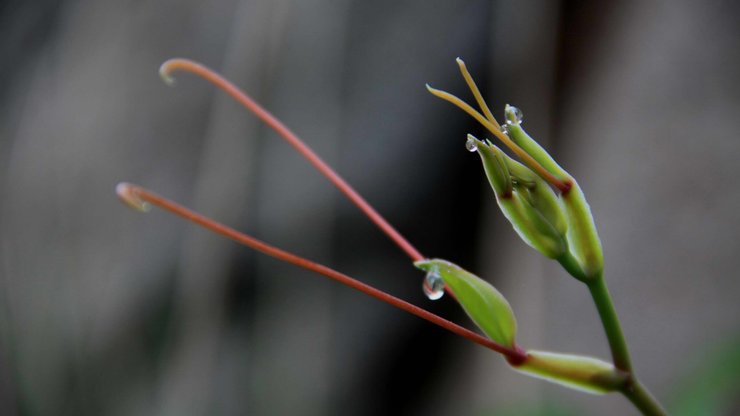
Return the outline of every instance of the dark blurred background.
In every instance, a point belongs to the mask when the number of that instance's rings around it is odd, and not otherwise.
[[[5,0],[0,7],[0,414],[49,415],[341,415],[454,415],[635,414],[621,395],[592,396],[514,374],[498,355],[336,283],[257,254],[158,210],[142,216],[121,205],[113,192],[117,181],[135,182],[276,245],[321,262],[470,327],[469,321],[451,300],[427,301],[420,288],[423,276],[398,249],[284,142],[208,83],[182,74],[175,89],[165,87],[155,71],[166,58],[181,56],[199,60],[234,80],[302,136],[426,255],[450,259],[487,278],[509,298],[520,324],[519,342],[526,347],[610,357],[593,305],[584,287],[520,242],[498,211],[477,159],[463,148],[466,132],[486,136],[470,117],[425,92],[426,82],[471,100],[453,58],[463,56],[498,117],[507,102],[524,110],[526,126],[580,182],[590,200],[604,246],[607,277],[641,378],[677,414],[737,414],[740,410],[740,276],[740,181],[740,7],[733,1],[428,1],[233,0],[221,1]]]

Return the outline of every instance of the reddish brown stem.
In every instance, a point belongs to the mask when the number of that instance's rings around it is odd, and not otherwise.
[[[136,209],[144,211],[148,209],[149,204],[159,207],[207,229],[251,248],[278,259],[325,276],[366,294],[428,321],[469,340],[504,355],[510,363],[522,363],[526,358],[526,352],[517,347],[512,348],[506,347],[417,306],[361,282],[335,270],[283,250],[210,219],[187,208],[138,186],[126,183],[120,183],[116,189],[118,196],[128,205]]]
[[[252,112],[282,137],[323,174],[366,215],[414,261],[421,260],[425,257],[396,230],[339,175],[328,165],[308,146],[295,134],[274,116],[255,101],[244,92],[217,73],[203,65],[190,60],[177,58],[166,61],[160,68],[160,74],[167,83],[172,84],[171,72],[180,70],[192,73],[205,79],[224,91],[247,109]]]

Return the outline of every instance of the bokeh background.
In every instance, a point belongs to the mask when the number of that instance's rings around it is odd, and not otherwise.
[[[470,327],[466,317],[451,300],[428,301],[419,288],[423,277],[400,251],[284,142],[208,83],[182,74],[175,89],[164,86],[155,71],[166,58],[181,56],[203,61],[246,89],[296,131],[425,254],[450,259],[487,278],[508,297],[518,317],[522,346],[609,357],[607,345],[586,289],[521,243],[498,211],[477,159],[463,148],[465,133],[485,134],[468,116],[425,92],[425,82],[470,99],[453,58],[463,56],[499,117],[506,102],[524,110],[526,126],[581,183],[591,204],[604,245],[607,277],[641,378],[677,414],[737,415],[740,365],[740,219],[740,6],[731,1],[443,1],[229,0],[221,1],[7,0],[0,3],[0,409],[2,415],[340,415],[453,415],[636,414],[621,395],[589,396],[514,374],[499,356],[347,288],[243,248],[160,211],[141,216],[118,202],[113,187],[122,180],[138,183],[279,246],[321,262]]]

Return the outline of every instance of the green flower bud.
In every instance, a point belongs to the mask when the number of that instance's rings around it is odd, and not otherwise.
[[[569,224],[567,239],[573,255],[582,269],[584,279],[590,279],[597,278],[603,272],[603,250],[589,205],[581,189],[574,180],[573,186],[569,192],[561,196]]]
[[[498,203],[507,218],[524,241],[548,257],[556,259],[573,276],[585,282],[597,278],[603,270],[603,257],[602,248],[588,204],[577,182],[534,140],[521,127],[523,115],[519,109],[508,105],[505,109],[506,122],[501,126],[495,119],[462,61],[458,59],[458,65],[483,114],[454,95],[426,86],[432,94],[453,104],[467,113],[475,119],[517,155],[527,165],[515,164],[490,143],[486,145],[471,137],[466,145],[470,151],[479,150],[489,180],[496,194]],[[560,205],[553,202],[557,198],[536,180],[526,180],[533,173],[560,192]]]
[[[579,277],[583,280],[594,278],[603,271],[603,251],[590,208],[578,183],[563,169],[555,161],[542,147],[523,130],[519,122],[513,122],[518,111],[515,107],[507,105],[506,110],[507,123],[506,130],[511,139],[551,173],[560,179],[571,184],[570,190],[563,192],[560,197],[568,223],[567,240],[573,256],[580,269]]]
[[[513,367],[518,371],[528,375],[578,390],[595,394],[603,394],[620,389],[627,380],[627,374],[618,370],[610,363],[595,358],[576,355],[555,353],[542,351],[528,351],[526,359],[523,364]]]
[[[494,191],[498,205],[515,230],[526,243],[548,257],[557,259],[569,250],[566,239],[567,222],[559,202],[550,187],[528,168],[505,155],[498,147],[489,143],[484,143],[470,136],[468,140],[474,140],[488,178]]]
[[[541,177],[524,165],[513,159],[501,152],[504,156],[511,175],[520,186],[522,196],[563,236],[567,233],[568,223],[562,203],[550,186]]]
[[[511,348],[515,347],[516,320],[509,304],[502,294],[487,282],[454,264],[442,259],[426,259],[413,263],[416,267],[425,271],[437,273],[453,293],[457,301],[468,315],[484,334],[497,343]]]

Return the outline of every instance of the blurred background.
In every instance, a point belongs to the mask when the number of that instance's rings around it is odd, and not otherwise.
[[[421,292],[422,275],[398,249],[283,141],[205,81],[182,74],[175,89],[162,84],[156,70],[165,59],[180,56],[200,60],[239,84],[296,131],[426,255],[447,258],[490,280],[510,300],[520,325],[519,341],[524,347],[610,357],[595,310],[584,287],[522,243],[499,213],[477,158],[464,150],[465,133],[487,136],[470,117],[425,92],[425,82],[472,101],[453,59],[463,56],[498,118],[506,102],[522,108],[527,131],[542,142],[580,182],[591,204],[605,249],[606,275],[641,379],[676,414],[737,414],[740,410],[740,275],[740,181],[740,7],[733,1],[441,1],[231,0],[219,1],[7,0],[0,3],[0,409],[2,415],[340,415],[623,415],[636,413],[621,395],[590,396],[515,374],[498,355],[327,279],[262,256],[158,210],[142,216],[120,204],[113,191],[119,180],[137,183],[276,245],[325,264],[467,326],[472,325],[451,299],[430,302]]]

